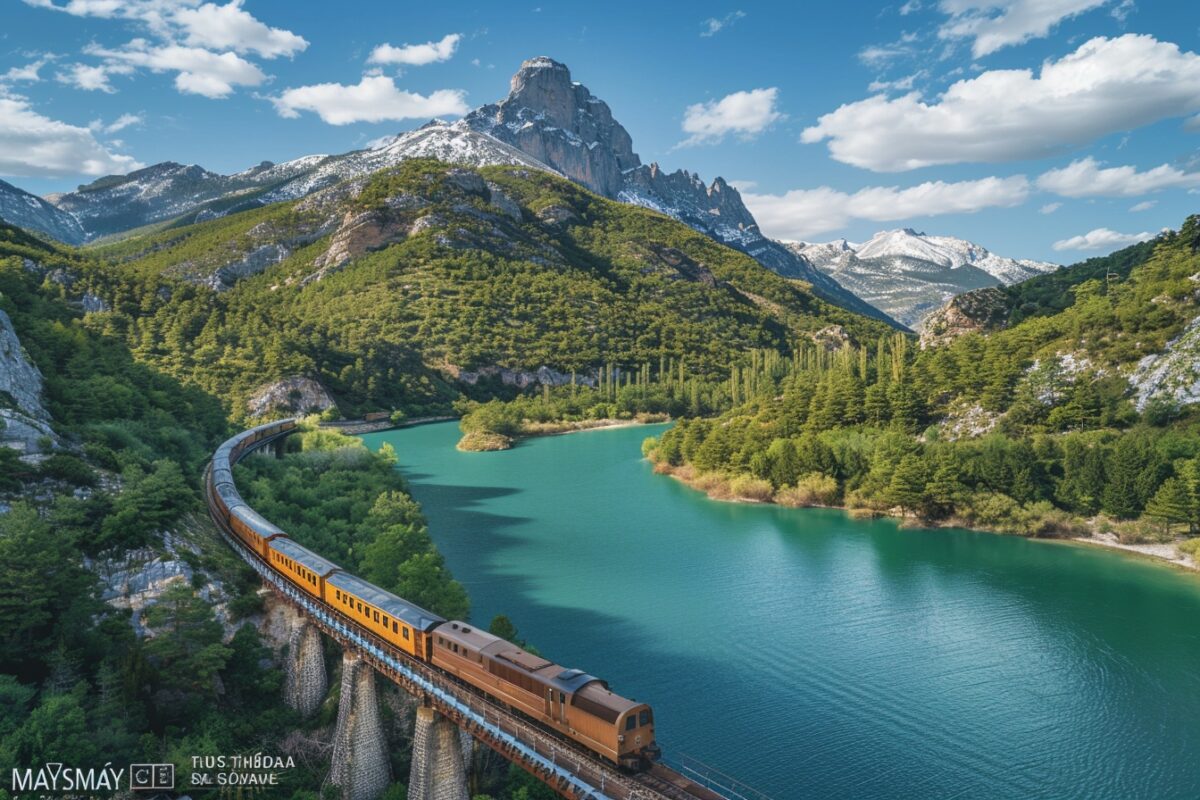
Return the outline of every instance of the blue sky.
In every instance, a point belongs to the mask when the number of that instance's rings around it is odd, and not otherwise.
[[[525,58],[544,54],[565,62],[629,130],[642,159],[737,183],[767,234],[787,239],[865,239],[878,230],[903,226],[968,238],[1004,255],[1071,262],[1178,224],[1198,207],[1200,183],[1200,17],[1192,3],[1139,0],[912,0],[896,3],[463,3],[323,2],[148,0],[2,0],[5,22],[0,37],[0,177],[36,193],[63,191],[101,175],[167,159],[226,172],[316,152],[338,153],[505,96],[510,76]]]

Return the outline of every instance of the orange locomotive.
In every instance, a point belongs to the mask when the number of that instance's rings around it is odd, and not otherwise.
[[[654,736],[654,716],[650,707],[612,693],[605,682],[580,670],[564,668],[465,622],[444,619],[356,576],[299,544],[244,503],[233,482],[232,468],[246,453],[295,431],[296,421],[286,420],[252,428],[226,441],[214,454],[207,487],[211,507],[231,532],[271,568],[346,619],[404,653],[436,667],[444,673],[479,690],[493,700],[518,711],[619,766],[633,770],[648,769],[660,755]]]

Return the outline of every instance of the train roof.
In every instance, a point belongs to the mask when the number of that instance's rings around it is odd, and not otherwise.
[[[236,506],[245,504],[233,483],[228,481],[224,481],[215,483],[215,488],[218,495],[224,502],[227,508],[231,510]]]
[[[337,587],[379,610],[405,622],[409,625],[423,631],[445,622],[444,618],[409,602],[348,572],[338,572],[326,581],[331,585]]]
[[[326,576],[332,571],[340,568],[337,565],[306,548],[289,538],[279,538],[270,542],[268,547],[307,567],[320,576]]]
[[[259,535],[266,537],[283,534],[282,530],[263,517],[252,508],[244,503],[230,509],[230,513]]]
[[[574,694],[590,684],[595,684],[608,694],[607,685],[603,680],[577,669],[566,668],[542,657],[529,652],[506,640],[461,621],[452,621],[438,629],[438,633],[478,651],[489,658],[501,660],[532,674],[539,680],[564,692]]]

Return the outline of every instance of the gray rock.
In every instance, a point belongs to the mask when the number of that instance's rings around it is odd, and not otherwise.
[[[111,310],[109,303],[95,294],[89,292],[84,294],[80,301],[81,306],[85,314],[90,313],[106,312]]]
[[[6,395],[25,416],[48,423],[51,417],[42,405],[43,381],[41,372],[27,359],[8,314],[0,310],[0,397]]]
[[[519,204],[500,189],[500,187],[489,182],[487,185],[489,192],[489,204],[499,212],[516,222],[521,222],[523,218],[522,210]]]
[[[319,381],[306,376],[291,376],[261,387],[247,402],[248,411],[252,417],[258,417],[277,412],[302,414],[322,411],[336,405],[333,398]]]

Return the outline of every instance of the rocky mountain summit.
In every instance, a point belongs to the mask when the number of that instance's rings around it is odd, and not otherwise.
[[[1014,284],[1060,268],[1056,264],[999,256],[974,243],[953,237],[928,235],[908,228],[879,232],[867,242],[855,244],[843,239],[822,243],[791,242],[787,247],[855,294],[912,328],[919,329],[925,324],[925,318],[957,295],[978,289]]]
[[[682,170],[668,173],[656,163],[644,164],[632,147],[632,136],[613,116],[609,106],[572,78],[568,66],[544,56],[526,60],[512,79],[510,93],[504,100],[478,108],[458,123],[514,146],[569,178],[606,197],[650,208],[679,220],[722,243],[749,254],[765,266],[786,277],[808,281],[820,297],[848,309],[891,322],[885,313],[865,302],[809,263],[803,256],[764,236],[736,190],[719,177],[707,186],[697,174]]]

